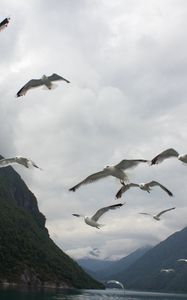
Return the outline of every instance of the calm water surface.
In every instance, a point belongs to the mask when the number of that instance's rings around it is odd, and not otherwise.
[[[58,291],[54,290],[32,291],[25,290],[5,289],[0,289],[0,300],[113,300],[111,299],[118,300],[124,299],[129,300],[137,300],[141,299],[142,300],[146,299],[147,300],[170,300],[187,299],[187,295],[181,294],[172,294],[158,293],[140,292],[130,291],[126,290],[126,291],[114,289],[100,290],[62,290]]]

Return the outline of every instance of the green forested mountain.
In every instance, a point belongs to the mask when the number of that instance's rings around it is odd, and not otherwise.
[[[183,262],[179,262],[178,259],[187,258],[187,226],[184,229],[173,234],[153,248],[146,253],[126,270],[118,275],[118,280],[120,280],[125,284],[126,288],[133,289],[149,290],[166,291],[183,292],[187,292],[187,263]],[[174,271],[170,273],[161,272],[161,269],[174,269]]]
[[[59,248],[58,248],[50,238],[47,230],[45,227],[45,216],[39,212],[36,198],[33,194],[27,187],[21,178],[11,166],[5,168],[0,168],[0,282],[23,283],[31,285],[50,285],[81,288],[102,288],[103,286],[84,272],[80,266],[70,258]]]

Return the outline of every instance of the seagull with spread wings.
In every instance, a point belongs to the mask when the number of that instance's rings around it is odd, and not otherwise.
[[[144,163],[149,161],[142,159],[133,159],[131,160],[123,160],[119,163],[113,166],[106,166],[103,170],[93,174],[87,177],[79,183],[73,187],[68,190],[70,191],[74,191],[74,192],[82,185],[91,183],[106,177],[111,176],[118,178],[122,184],[126,181],[128,180],[128,178],[124,171],[124,170],[135,167],[136,166],[140,163]]]
[[[171,148],[170,148],[166,150],[165,150],[156,156],[151,160],[151,165],[158,164],[162,162],[164,160],[172,157],[176,157],[181,161],[185,163],[187,163],[187,154],[184,154],[180,155],[175,149]]]
[[[124,193],[132,187],[138,187],[142,190],[147,191],[149,194],[150,192],[152,187],[157,186],[158,186],[163,190],[170,196],[173,196],[173,194],[164,186],[159,183],[160,182],[154,181],[150,181],[152,182],[144,183],[137,184],[135,183],[123,184],[123,185],[117,193],[116,196],[116,198],[120,198],[122,195]]]
[[[161,269],[160,272],[169,273],[175,272],[175,270],[173,269]]]
[[[8,18],[6,18],[1,22],[0,23],[0,31],[4,30],[8,25],[10,20],[9,16]]]
[[[114,210],[114,209],[122,207],[125,203],[120,203],[118,204],[113,205],[105,207],[104,207],[100,209],[91,217],[86,216],[79,214],[71,214],[74,216],[79,217],[83,217],[86,224],[96,228],[100,229],[101,226],[103,226],[103,224],[100,224],[97,222],[101,216],[105,213],[110,210]]]
[[[187,263],[187,259],[183,258],[176,260],[179,262],[183,262]]]
[[[160,221],[160,216],[165,213],[174,209],[176,208],[174,207],[172,207],[172,208],[164,210],[160,212],[156,215],[154,215],[147,213],[145,213],[143,212],[139,214],[145,215],[152,216],[155,220]]]
[[[25,95],[30,89],[35,88],[42,86],[47,87],[50,91],[54,86],[53,82],[56,81],[64,81],[68,83],[70,83],[71,82],[57,74],[54,73],[50,76],[43,75],[41,79],[32,79],[25,84],[17,93],[16,96],[19,97]]]
[[[41,170],[32,160],[19,156],[15,156],[17,157],[10,158],[6,158],[0,159],[0,167],[6,167],[15,163],[21,164],[22,165],[27,168],[33,167],[32,166]]]

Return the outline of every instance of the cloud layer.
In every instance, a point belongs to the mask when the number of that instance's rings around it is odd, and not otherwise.
[[[182,153],[187,153],[186,139],[187,135],[186,124],[187,64],[186,19],[187,5],[186,1],[137,0],[125,1],[96,0],[91,2],[87,0],[69,1],[21,1],[17,3],[11,1],[2,1],[0,18],[11,15],[11,21],[7,29],[0,33],[1,42],[0,101],[1,127],[0,136],[1,140],[0,153],[6,157],[20,155],[32,158],[44,171],[26,170],[18,166],[16,169],[37,197],[40,209],[47,216],[47,225],[51,236],[62,249],[77,257],[96,247],[104,257],[117,257],[124,256],[139,247],[149,244],[156,244],[170,234],[186,226],[186,191],[187,167],[175,159],[168,160],[157,166],[141,166],[129,171],[130,181],[135,182],[146,182],[152,180],[158,180],[174,193],[174,198],[170,198],[158,188],[154,189],[150,195],[137,189],[126,192],[122,201],[126,201],[126,205],[118,210],[110,212],[103,217],[102,223],[107,225],[100,230],[87,226],[81,219],[73,218],[72,213],[91,215],[99,208],[116,203],[114,197],[120,185],[113,177],[81,188],[75,193],[70,193],[68,189],[90,174],[100,170],[106,165],[115,164],[123,159],[138,158],[150,159],[164,149],[172,147]],[[49,75],[55,72],[71,81],[71,84],[59,83],[57,89],[50,91],[39,89],[30,91],[25,97],[15,98],[17,92],[30,78],[39,78],[44,74]],[[138,214],[143,211],[154,213],[176,205],[176,210],[166,214],[160,223]]]

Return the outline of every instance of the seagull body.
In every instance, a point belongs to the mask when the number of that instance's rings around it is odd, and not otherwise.
[[[187,154],[185,154],[179,155],[179,154],[175,149],[171,148],[170,148],[166,150],[165,150],[156,156],[151,160],[151,165],[158,164],[162,162],[163,160],[173,157],[177,157],[178,159],[179,160],[185,163],[187,163]]]
[[[175,271],[173,270],[175,269],[161,269],[160,272],[170,273]]]
[[[124,184],[118,192],[117,191],[116,198],[120,198],[122,195],[124,193],[129,189],[132,187],[139,187],[141,190],[146,191],[149,193],[150,193],[152,187],[154,186],[158,186],[166,192],[169,196],[173,196],[173,194],[164,186],[159,183],[160,182],[154,181],[153,181],[146,183],[142,183],[138,184],[134,183]]]
[[[43,86],[47,87],[48,90],[52,89],[54,85],[53,84],[52,82],[62,80],[68,82],[66,83],[71,83],[68,80],[62,77],[57,74],[54,73],[50,76],[43,75],[41,79],[32,79],[25,84],[18,92],[16,96],[18,97],[22,96],[26,94],[28,90],[38,87]]]
[[[105,207],[104,207],[100,209],[91,217],[86,216],[78,214],[71,214],[74,216],[79,217],[83,217],[86,224],[90,226],[95,227],[99,229],[100,229],[101,226],[103,226],[103,224],[100,224],[97,222],[100,217],[109,210],[113,210],[117,208],[119,208],[125,204],[120,203],[118,204],[113,205]]]
[[[29,168],[33,166],[34,167],[40,169],[32,160],[19,156],[17,156],[13,158],[9,158],[1,159],[0,162],[0,167],[5,167],[13,164],[16,163],[20,164],[27,168]]]
[[[139,163],[143,162],[149,162],[146,160],[141,159],[137,159],[135,160],[123,160],[119,163],[117,165],[111,166],[106,166],[103,170],[93,174],[87,177],[82,181],[73,187],[68,190],[70,191],[74,191],[74,192],[82,185],[91,183],[98,180],[106,177],[111,176],[118,178],[121,182],[123,185],[124,181],[128,181],[128,178],[124,170],[137,166]]]
[[[187,259],[185,259],[182,258],[177,260],[179,262],[183,262],[187,263]]]
[[[140,214],[152,216],[155,220],[160,221],[160,216],[165,213],[171,210],[175,209],[175,207],[172,207],[172,208],[164,210],[160,212],[156,215],[152,215],[148,213],[140,213]]]
[[[0,31],[1,31],[7,27],[10,20],[10,18],[6,18],[1,22],[0,23]]]

